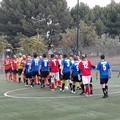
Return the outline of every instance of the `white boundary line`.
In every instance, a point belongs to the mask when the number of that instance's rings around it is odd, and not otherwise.
[[[80,95],[76,96],[72,96],[58,97],[29,97],[25,96],[27,97],[22,97],[11,95],[9,95],[10,93],[23,90],[27,89],[29,88],[20,88],[22,89],[17,89],[9,91],[3,94],[5,95],[0,97],[6,97],[20,99],[58,99],[71,98],[76,98],[80,97]],[[119,94],[120,92],[120,91],[116,92],[112,92],[110,93],[111,95],[114,94]],[[103,94],[101,94],[95,94],[92,96],[99,96]],[[52,93],[57,92],[59,91],[55,91]],[[47,91],[45,92],[49,92],[51,91]]]

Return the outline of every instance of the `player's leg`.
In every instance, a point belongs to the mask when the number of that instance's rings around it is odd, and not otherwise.
[[[105,87],[106,93],[106,97],[108,97],[108,87],[107,82],[108,84],[108,78],[106,78],[105,81]]]
[[[58,87],[62,88],[61,87],[60,75],[58,71],[56,74],[55,72],[55,78],[57,82],[57,87]]]
[[[17,70],[13,70],[13,75],[14,83],[17,83]]]
[[[93,87],[92,82],[92,78],[91,76],[90,85],[90,92],[91,96],[93,93]]]
[[[21,81],[22,69],[18,69],[18,82],[21,83],[23,81]]]
[[[50,90],[53,91],[54,91],[54,83],[55,77],[55,73],[51,73],[51,79]]]

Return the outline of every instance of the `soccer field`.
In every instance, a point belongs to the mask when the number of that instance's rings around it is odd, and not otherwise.
[[[109,98],[103,99],[102,96],[102,92],[100,84],[99,86],[99,81],[96,81],[94,75],[94,71],[93,73],[93,77],[94,95],[90,97],[81,96],[79,95],[80,91],[78,89],[76,94],[73,94],[68,91],[61,93],[58,88],[53,92],[49,91],[49,88],[46,88],[46,90],[41,90],[38,86],[34,88],[26,87],[25,87],[23,83],[19,84],[18,83],[16,84],[12,82],[11,83],[7,83],[3,74],[0,74],[0,120],[120,120],[120,78],[116,78],[118,73],[112,73],[112,78],[109,82]]]

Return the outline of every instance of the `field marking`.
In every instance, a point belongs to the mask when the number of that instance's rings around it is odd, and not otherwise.
[[[71,96],[59,97],[26,97],[28,96],[24,97],[21,97],[13,95],[9,95],[10,93],[23,90],[27,89],[29,88],[20,88],[22,89],[17,89],[9,91],[5,93],[4,94],[5,97],[13,98],[20,99],[58,99],[71,98],[77,98],[81,96],[79,95],[75,96]],[[116,92],[113,92],[109,93],[110,95],[115,94],[119,94],[120,92],[120,91]],[[92,96],[99,96],[103,94],[101,94],[95,94]],[[59,91],[55,91],[52,93],[57,92]],[[49,92],[51,91],[47,91],[45,92]]]

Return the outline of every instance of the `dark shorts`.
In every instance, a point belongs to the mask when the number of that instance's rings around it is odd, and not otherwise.
[[[18,75],[21,75],[23,70],[24,69],[18,69]]]
[[[13,70],[13,74],[17,74],[19,72],[16,70],[17,69]]]
[[[63,80],[69,80],[70,78],[70,72],[66,73],[63,73]]]
[[[41,77],[43,78],[47,78],[47,77],[49,74],[49,72],[47,71],[42,72],[41,70]]]
[[[39,76],[38,71],[33,71],[32,73],[32,77]]]
[[[80,79],[79,81],[78,76],[73,76],[73,77],[72,81],[75,82],[80,82]]]
[[[10,69],[6,70],[5,69],[5,74],[10,73]]]
[[[80,78],[79,82],[82,82],[82,75],[80,75]]]
[[[100,84],[107,84],[108,82],[108,78],[101,78],[100,80]]]
[[[26,78],[32,78],[32,74],[25,74]]]

